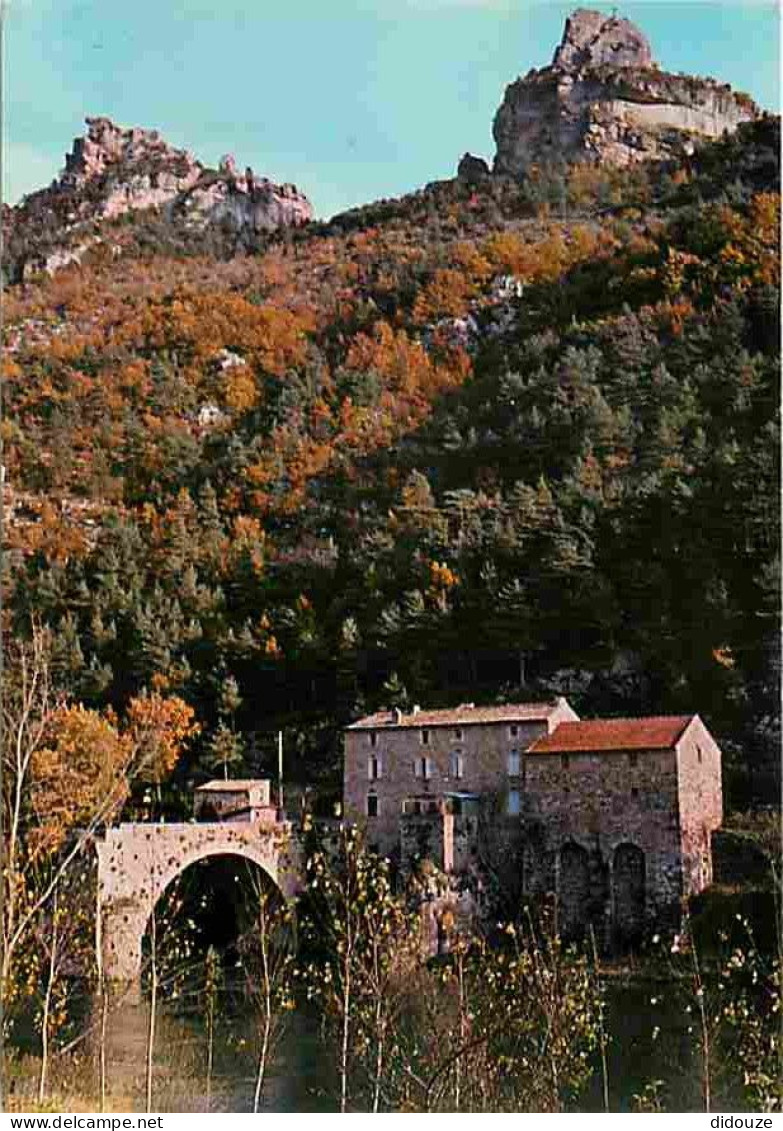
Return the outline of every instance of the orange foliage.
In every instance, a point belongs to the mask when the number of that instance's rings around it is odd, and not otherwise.
[[[128,794],[128,775],[133,749],[129,736],[120,734],[111,715],[105,716],[79,705],[59,708],[53,713],[48,728],[46,746],[36,752],[32,764],[32,789],[33,807],[38,824],[31,838],[35,852],[50,853],[59,850],[73,827],[90,822],[98,812],[108,819],[119,810]]]
[[[160,783],[170,775],[177,763],[184,743],[200,730],[194,719],[194,710],[178,696],[163,697],[156,692],[131,699],[127,713],[127,735],[134,751],[137,772],[143,780]]]
[[[420,323],[428,323],[444,317],[461,317],[467,312],[470,298],[474,296],[476,288],[461,271],[453,269],[442,269],[436,271],[431,279],[417,297],[413,309],[413,320]]]

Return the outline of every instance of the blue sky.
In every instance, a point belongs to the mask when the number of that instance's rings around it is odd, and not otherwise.
[[[4,194],[9,202],[49,182],[58,173],[72,138],[83,131],[83,116],[105,114],[122,124],[158,128],[166,139],[212,164],[228,151],[263,175],[296,183],[309,195],[321,217],[354,205],[412,190],[431,180],[451,176],[464,150],[492,157],[491,123],[507,83],[531,67],[549,63],[567,14],[579,4],[516,0],[130,0],[7,0],[4,69]],[[713,75],[753,95],[765,108],[779,108],[779,15],[776,0],[630,0],[616,9],[640,25],[652,42],[655,57],[665,70]],[[613,3],[582,3],[611,13]]]

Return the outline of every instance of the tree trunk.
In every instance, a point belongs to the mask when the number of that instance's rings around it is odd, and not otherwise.
[[[150,1113],[152,1109],[153,1075],[153,1067],[156,1019],[158,978],[157,980],[156,929],[155,913],[153,909],[151,920],[151,955],[150,978],[150,1007],[146,1061],[146,1112]]]
[[[261,938],[262,986],[264,1017],[262,1037],[258,1063],[254,1100],[253,1112],[257,1114],[266,1073],[270,1041],[272,1018],[272,996],[271,975],[269,966],[268,943],[268,926],[265,900],[262,896],[259,917],[259,923]]]
[[[103,973],[101,976],[101,1013],[99,1055],[100,1099],[100,1111],[104,1113],[106,1105],[106,1039],[108,1008],[108,994]]]
[[[207,1112],[211,1112],[211,1088],[212,1082],[213,1060],[214,1028],[214,1000],[210,997],[207,1015],[207,1060],[206,1083],[206,1100]]]
[[[340,1104],[340,1113],[347,1113],[347,1088],[350,1030],[351,979],[350,966],[350,950],[347,949],[344,976],[342,1010],[343,1017],[341,1047],[340,1072],[341,1093]]]
[[[46,1092],[49,1056],[49,1025],[52,997],[57,971],[58,946],[59,942],[58,905],[58,889],[55,889],[52,913],[52,932],[50,946],[47,980],[43,1006],[41,1044],[41,1062],[38,1091],[38,1104],[43,1104]]]

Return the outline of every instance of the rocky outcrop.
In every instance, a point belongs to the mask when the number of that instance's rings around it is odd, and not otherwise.
[[[562,39],[550,66],[531,71],[508,86],[494,122],[493,132],[497,147],[493,171],[517,177],[523,176],[532,164],[586,161],[623,166],[646,160],[675,158],[692,152],[697,139],[717,137],[760,115],[757,105],[748,97],[715,80],[667,74],[653,61],[651,46],[642,32],[627,20],[580,8],[567,19]]]
[[[648,68],[653,65],[652,49],[649,42],[642,32],[628,20],[585,9],[578,9],[566,21],[562,40],[555,52],[552,67],[567,72],[574,73],[589,67],[607,66],[617,68],[627,67]]]
[[[457,169],[457,177],[461,180],[469,184],[474,184],[479,183],[487,179],[491,174],[490,168],[485,160],[470,153],[466,152],[460,160]]]
[[[105,117],[86,118],[86,135],[75,139],[61,176],[48,187],[26,197],[17,207],[4,210],[3,223],[6,240],[18,276],[40,269],[51,270],[78,259],[98,240],[100,223],[133,212],[156,209],[172,220],[194,230],[216,225],[233,229],[240,242],[284,226],[298,226],[311,220],[314,212],[308,199],[292,184],[275,184],[266,177],[257,177],[250,168],[239,174],[233,156],[224,157],[217,170],[208,168],[187,151],[170,146],[156,130],[120,127]]]

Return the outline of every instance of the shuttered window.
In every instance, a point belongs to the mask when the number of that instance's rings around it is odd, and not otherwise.
[[[416,776],[424,780],[428,780],[431,776],[432,766],[431,760],[426,757],[416,758],[414,765],[414,772]]]

